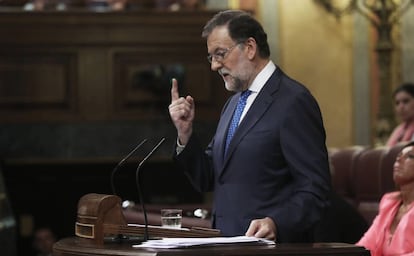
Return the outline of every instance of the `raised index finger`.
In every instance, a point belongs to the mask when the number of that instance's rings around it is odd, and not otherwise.
[[[176,79],[174,78],[172,79],[171,96],[171,101],[174,101],[178,99],[179,97],[178,87],[178,83]]]

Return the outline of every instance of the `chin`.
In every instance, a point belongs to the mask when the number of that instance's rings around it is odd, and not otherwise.
[[[227,82],[225,80],[225,86],[226,90],[233,92],[235,92],[235,90],[234,86],[233,86]]]

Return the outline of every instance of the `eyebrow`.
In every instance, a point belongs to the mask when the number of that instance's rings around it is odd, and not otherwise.
[[[223,51],[228,49],[228,46],[227,48],[225,47],[218,47],[213,51],[214,53],[218,51]]]

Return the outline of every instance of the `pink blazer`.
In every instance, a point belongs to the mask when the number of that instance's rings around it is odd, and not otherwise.
[[[396,214],[401,203],[401,199],[399,197],[399,192],[392,192],[384,195],[381,200],[379,208],[379,213],[374,220],[371,226],[358,243],[357,245],[363,246],[371,251],[371,256],[389,256],[394,255],[405,256],[414,255],[414,207],[412,207],[401,219],[392,237],[389,234],[389,229],[395,215]]]
[[[387,146],[393,146],[401,142],[408,142],[414,139],[414,122],[412,121],[409,123],[405,123],[407,122],[402,123],[395,128],[389,138],[387,142]]]

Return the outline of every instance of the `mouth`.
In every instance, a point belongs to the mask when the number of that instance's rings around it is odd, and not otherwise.
[[[223,80],[226,84],[228,83],[232,83],[233,77],[229,71],[225,69],[219,69],[218,72],[221,76]]]
[[[224,77],[229,75],[229,72],[226,71],[222,69],[219,69],[218,72],[220,75]]]
[[[394,174],[399,172],[400,170],[400,168],[399,167],[395,167],[394,166],[393,171]]]
[[[220,72],[218,73],[222,76],[223,80],[227,80],[228,77],[230,77],[230,74],[225,72]]]

